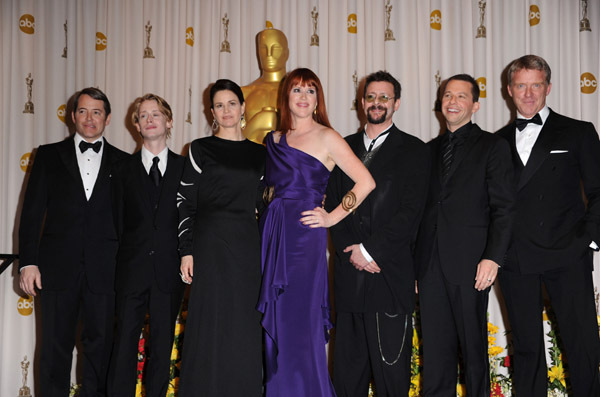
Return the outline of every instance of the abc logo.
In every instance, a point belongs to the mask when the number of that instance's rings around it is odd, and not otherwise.
[[[581,92],[585,94],[591,94],[595,92],[598,85],[597,79],[595,77],[592,73],[586,72],[581,75],[580,80],[580,84]]]
[[[57,116],[64,124],[65,122],[66,106],[64,103],[57,108]]]
[[[351,14],[349,14],[347,18],[347,28],[349,33],[356,34],[357,32],[357,15],[353,13]]]
[[[194,32],[193,27],[188,27],[186,30],[186,44],[192,47],[193,47],[194,43]]]
[[[20,159],[20,167],[24,173],[25,172],[26,172],[28,168],[30,163],[30,158],[31,154],[32,153],[28,152],[24,154],[23,154]]]
[[[26,298],[20,297],[17,304],[17,309],[20,315],[27,316],[32,315],[34,303],[33,302],[33,297],[28,297]]]
[[[35,21],[33,16],[29,14],[25,14],[20,17],[19,22],[19,27],[21,31],[27,34],[34,34],[35,26]]]
[[[442,15],[440,10],[433,10],[430,15],[430,25],[432,29],[437,30],[441,30]]]
[[[539,7],[536,5],[532,5],[530,6],[529,17],[529,22],[530,26],[534,26],[538,24],[539,24],[541,15]]]
[[[96,32],[96,51],[102,51],[106,49],[107,45],[107,39],[105,35],[101,32]]]
[[[271,21],[267,20],[266,19],[265,26],[268,29],[272,29],[273,27],[273,23]]]
[[[481,77],[476,79],[480,92],[480,98],[486,98],[486,79],[485,77]]]

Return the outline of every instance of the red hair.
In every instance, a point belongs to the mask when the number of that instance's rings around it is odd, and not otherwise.
[[[284,134],[292,129],[292,116],[289,107],[289,95],[293,87],[297,85],[304,86],[309,86],[316,89],[317,97],[317,101],[316,112],[312,116],[315,121],[327,127],[332,128],[328,119],[322,86],[318,76],[308,68],[297,68],[289,73],[283,82],[279,96],[278,107],[280,114],[280,123],[279,130]]]

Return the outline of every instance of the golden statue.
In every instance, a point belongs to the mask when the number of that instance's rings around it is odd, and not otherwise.
[[[289,54],[287,38],[282,31],[275,29],[265,29],[258,34],[257,41],[259,64],[262,74],[258,79],[246,86],[242,87],[246,105],[245,118],[247,122],[244,133],[247,138],[255,142],[262,144],[265,137],[270,131],[277,129],[277,97],[280,84],[286,74],[286,64]]]

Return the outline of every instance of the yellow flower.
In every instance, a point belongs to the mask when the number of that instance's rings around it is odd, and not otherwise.
[[[413,332],[412,344],[414,347],[418,347],[420,343],[420,341],[417,332]]]
[[[563,369],[562,363],[561,362],[558,366],[554,366],[549,369],[548,371],[548,375],[551,383],[555,380],[559,380],[563,387],[566,387],[565,376]]]
[[[498,331],[499,327],[496,326],[490,322],[488,322],[487,325],[488,329],[488,333],[494,335],[492,334],[496,334]]]
[[[498,346],[493,346],[488,349],[488,354],[491,356],[496,356],[504,351],[504,350],[502,347]]]
[[[184,328],[183,324],[177,323],[176,322],[175,331],[174,335],[176,336],[181,334]]]
[[[488,336],[488,344],[489,346],[493,346],[495,343],[496,342],[496,338],[492,336]]]
[[[466,392],[466,385],[462,384],[457,384],[457,389],[456,387],[457,393],[457,395],[460,397],[465,397],[467,393]]]
[[[135,397],[142,397],[142,384],[140,380],[137,381],[136,386]]]
[[[545,309],[544,308],[543,315],[543,321],[549,321],[549,318]]]
[[[173,347],[171,354],[171,361],[176,361],[179,355],[178,349],[174,348]]]

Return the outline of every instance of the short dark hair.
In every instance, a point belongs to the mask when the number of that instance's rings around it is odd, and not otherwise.
[[[95,87],[87,87],[76,93],[73,103],[74,103],[73,112],[76,112],[78,108],[78,104],[79,98],[83,95],[87,95],[95,100],[99,100],[103,101],[105,114],[106,118],[111,112],[111,108],[110,103],[106,95],[99,89]]]
[[[549,86],[551,79],[551,71],[550,67],[546,61],[542,57],[535,55],[525,55],[513,61],[510,65],[507,74],[508,85],[510,86],[512,81],[513,75],[518,71],[523,69],[543,71],[545,74],[546,82]]]
[[[471,75],[465,74],[457,74],[447,79],[444,87],[444,91],[449,82],[453,80],[465,81],[471,84],[472,88],[471,90],[473,98],[473,102],[478,102],[480,95],[480,91],[479,86],[477,82]],[[443,96],[443,91],[442,94]]]
[[[366,97],[367,93],[367,89],[369,85],[373,82],[387,82],[392,84],[394,88],[394,99],[396,100],[400,99],[401,95],[401,86],[399,82],[389,73],[385,71],[377,71],[367,76],[365,82],[364,88],[363,97]]]
[[[241,106],[244,102],[244,98],[243,93],[239,85],[232,81],[227,79],[219,79],[211,86],[210,91],[210,106],[212,110],[214,107],[214,97],[217,92],[227,90],[233,92],[238,98]]]

